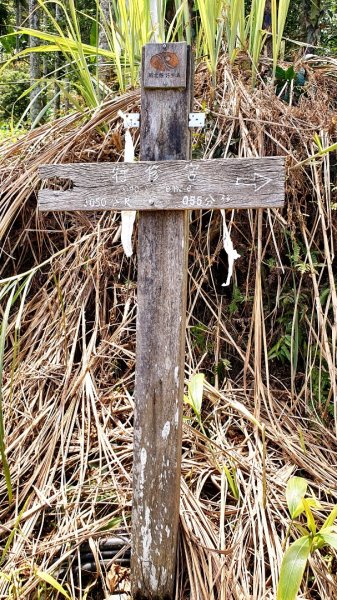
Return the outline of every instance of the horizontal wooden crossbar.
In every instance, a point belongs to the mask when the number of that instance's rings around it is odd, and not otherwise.
[[[72,182],[72,189],[61,191],[44,188],[39,193],[39,209],[43,211],[120,210],[171,210],[236,208],[240,209],[257,208],[273,208],[282,207],[284,202],[284,157],[267,157],[262,158],[194,160],[171,160],[156,162],[52,164],[41,166],[39,172],[43,179],[59,178]]]

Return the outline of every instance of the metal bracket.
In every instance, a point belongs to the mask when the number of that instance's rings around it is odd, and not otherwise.
[[[140,114],[138,113],[130,113],[124,115],[124,127],[127,128],[138,128],[140,124]]]
[[[192,128],[196,128],[203,127],[205,126],[205,122],[206,114],[204,113],[189,113],[189,127]]]

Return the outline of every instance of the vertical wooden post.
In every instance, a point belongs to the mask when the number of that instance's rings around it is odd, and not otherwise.
[[[185,351],[185,329],[188,240],[188,211],[160,211],[140,212],[138,244],[138,293],[135,401],[131,574],[133,597],[137,599],[172,600],[174,593],[174,586],[179,515],[182,429],[182,409]],[[143,48],[141,112],[141,160],[159,161],[190,158],[190,134],[188,126],[188,116],[191,109],[192,89],[192,72],[190,48],[188,46],[181,69],[186,69],[186,87],[161,89],[144,86],[146,74],[145,53]],[[158,61],[162,60],[161,52],[173,52],[179,44],[157,45]]]

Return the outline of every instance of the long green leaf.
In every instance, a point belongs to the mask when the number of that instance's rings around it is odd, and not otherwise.
[[[196,7],[199,13],[200,21],[200,28],[198,33],[197,46],[197,53],[199,53],[205,57],[210,71],[212,75],[213,85],[215,85],[216,69],[219,51],[221,44],[223,27],[222,8],[223,4],[221,0],[196,0]]]
[[[9,35],[26,35],[50,42],[53,46],[44,46],[44,51],[55,51],[56,46],[57,51],[64,50],[69,51],[74,50],[78,50],[79,46],[77,41],[67,36],[62,36],[28,28],[23,27],[18,29],[18,31]],[[94,56],[98,53],[100,55],[111,59],[115,57],[113,51],[98,48],[89,44],[81,43],[81,51],[88,56]],[[13,57],[13,61],[32,52],[37,52],[41,51],[39,46],[31,48],[27,48],[21,51]],[[4,66],[2,70],[6,67]]]
[[[9,288],[10,294],[7,301],[1,325],[0,342],[0,452],[5,479],[6,483],[9,502],[10,504],[12,502],[13,498],[11,479],[9,467],[6,455],[5,434],[4,420],[3,415],[3,396],[2,392],[3,386],[3,374],[4,358],[6,335],[10,310],[15,297],[16,287],[16,283]]]
[[[311,540],[308,535],[297,540],[289,547],[284,556],[281,567],[277,595],[277,600],[295,600],[302,581],[304,572],[311,549]]]
[[[36,576],[50,585],[56,590],[60,593],[68,600],[72,600],[68,593],[67,592],[63,587],[53,576],[46,572],[44,572],[38,569],[36,572]]]
[[[273,41],[273,76],[275,76],[277,61],[279,56],[284,29],[289,10],[290,0],[279,0],[278,4],[277,17],[275,15],[271,18],[277,18],[277,24],[272,23]]]

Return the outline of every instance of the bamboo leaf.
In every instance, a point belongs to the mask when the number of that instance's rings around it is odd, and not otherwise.
[[[205,378],[204,374],[195,374],[191,379],[189,383],[188,382],[188,387],[190,403],[197,416],[200,416],[202,403],[203,393],[204,380]]]
[[[308,484],[304,478],[298,477],[293,477],[288,480],[286,491],[286,498],[289,511],[290,515],[293,520],[295,518],[304,511],[302,500],[306,493]],[[302,509],[298,512],[299,507],[302,506]]]
[[[72,600],[68,593],[67,592],[63,587],[53,576],[46,572],[41,571],[37,568],[36,575],[37,577],[50,585],[56,590],[60,593],[68,600]]]
[[[277,600],[295,600],[302,581],[304,572],[311,549],[311,540],[308,535],[297,540],[289,547],[284,556],[281,567],[277,595]]]

